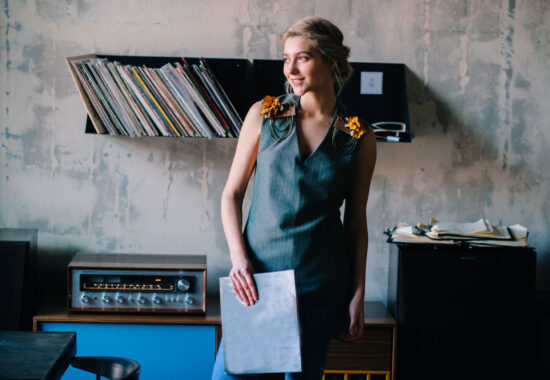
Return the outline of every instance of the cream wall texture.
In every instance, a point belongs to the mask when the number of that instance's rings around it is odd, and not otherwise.
[[[413,223],[435,217],[441,220],[472,221],[484,216],[494,223],[510,224],[521,223],[530,229],[530,242],[538,249],[538,287],[549,287],[550,247],[550,172],[548,168],[550,125],[550,2],[543,0],[347,0],[343,1],[265,0],[200,1],[194,0],[58,0],[3,0],[0,24],[0,227],[38,228],[41,271],[40,278],[45,287],[64,287],[63,266],[74,251],[207,254],[209,294],[218,293],[218,276],[227,274],[230,263],[220,220],[220,197],[236,145],[235,139],[191,139],[149,138],[135,139],[84,134],[86,112],[64,62],[64,57],[88,53],[269,59],[280,58],[279,33],[296,20],[309,14],[327,17],[342,28],[354,61],[406,63],[411,124],[415,137],[410,144],[378,143],[378,163],[374,175],[368,209],[370,242],[367,268],[366,299],[386,301],[389,248],[381,231],[401,221]]]

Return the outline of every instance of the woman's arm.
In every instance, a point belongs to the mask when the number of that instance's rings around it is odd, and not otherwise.
[[[376,160],[376,142],[374,133],[371,128],[368,128],[361,142],[350,188],[346,200],[344,218],[344,228],[352,275],[352,297],[349,307],[349,311],[351,320],[349,330],[340,336],[346,340],[355,340],[362,335],[364,324],[364,304],[366,263],[368,240],[366,209],[370,186]]]
[[[261,101],[254,104],[250,109],[241,128],[240,135],[228,178],[221,197],[221,210],[222,222],[227,243],[229,248],[232,266],[229,276],[232,287],[239,299],[249,306],[257,300],[257,292],[252,276],[253,270],[247,254],[242,233],[242,204],[251,175],[256,163],[256,158],[258,149],[262,118],[261,114],[262,106]]]

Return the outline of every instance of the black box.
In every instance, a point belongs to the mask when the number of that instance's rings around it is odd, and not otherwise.
[[[536,368],[536,325],[534,316],[535,252],[532,248],[476,248],[440,245],[405,244],[392,244],[390,250],[388,307],[398,322],[398,332],[396,374],[398,380],[417,379],[521,379],[533,378]]]
[[[38,296],[36,285],[37,272],[36,267],[36,257],[37,229],[0,229],[0,287],[3,293],[0,299],[0,330],[32,330],[32,319],[35,311]]]

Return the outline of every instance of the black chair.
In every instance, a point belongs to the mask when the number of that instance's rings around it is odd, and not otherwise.
[[[100,380],[100,376],[102,376],[112,380],[139,380],[140,365],[134,360],[116,357],[74,357],[71,362],[71,365],[76,368],[96,374],[96,380]]]

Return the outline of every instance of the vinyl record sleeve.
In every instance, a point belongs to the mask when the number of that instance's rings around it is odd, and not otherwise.
[[[275,373],[288,372],[301,372],[300,332],[298,318],[295,278],[293,270],[253,274],[258,292],[258,301],[253,305],[248,307],[241,302],[234,293],[227,277],[220,278],[220,294],[225,368],[229,374]]]

